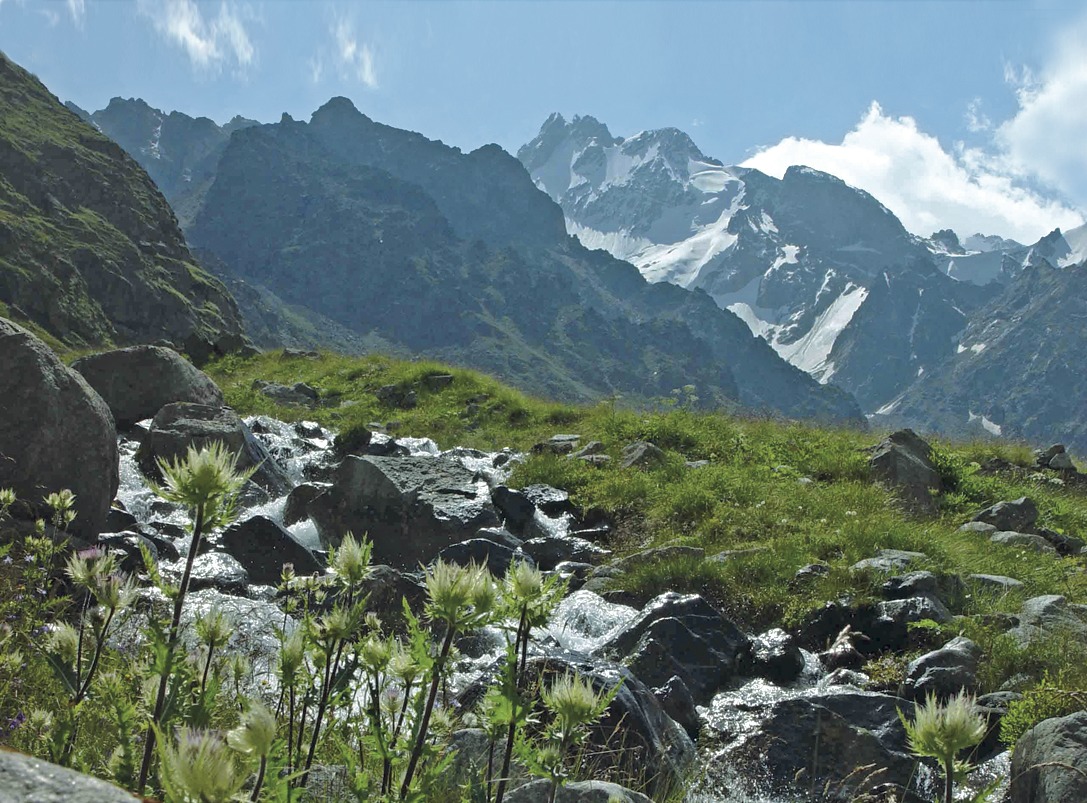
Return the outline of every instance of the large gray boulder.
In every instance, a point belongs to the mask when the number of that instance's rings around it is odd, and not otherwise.
[[[885,783],[897,788],[893,800],[917,801],[917,797],[908,790],[916,781],[916,760],[908,753],[904,730],[898,717],[898,709],[908,710],[908,703],[893,696],[852,692],[783,699],[770,704],[764,712],[758,728],[736,748],[723,754],[731,768],[741,768],[744,774],[764,778],[770,794],[766,799],[798,799],[812,789],[827,790],[820,800],[851,802]]]
[[[1064,717],[1044,720],[1022,736],[1017,743],[1012,758],[1011,768],[1010,803],[1070,803],[1087,800],[1087,710]]]
[[[555,798],[555,803],[653,803],[651,799],[642,794],[613,783],[603,781],[591,780],[570,783],[560,788]],[[544,779],[538,779],[516,789],[505,797],[508,803],[549,803],[551,783]]]
[[[71,367],[80,373],[105,401],[113,414],[118,427],[125,428],[145,419],[153,417],[162,407],[175,402],[187,402],[206,405],[223,406],[224,399],[221,391],[210,378],[175,351],[166,347],[143,345],[86,356],[74,362]]]
[[[499,524],[487,484],[459,463],[435,457],[405,457],[347,456],[333,474],[331,488],[310,501],[306,509],[317,525],[323,543],[336,546],[348,531],[368,535],[374,546],[373,561],[404,569],[413,569],[432,560],[447,546],[473,537],[479,529]]]
[[[909,429],[894,432],[873,449],[869,462],[870,472],[874,479],[891,487],[907,505],[922,512],[932,512],[937,508],[934,495],[943,489],[942,480],[931,459],[931,446]]]
[[[119,482],[118,446],[114,420],[105,402],[79,374],[66,367],[40,339],[16,324],[0,318],[0,482],[0,487],[13,489],[31,517],[48,517],[51,512],[42,505],[44,495],[66,488],[74,492],[77,516],[69,532],[91,540],[102,530]]]
[[[918,657],[907,666],[906,677],[900,690],[900,697],[915,701],[921,701],[931,694],[944,701],[962,690],[970,693],[976,688],[978,663],[982,654],[981,648],[971,640],[961,636],[953,639],[939,649]]]
[[[639,679],[651,686],[664,686],[673,676],[682,679],[697,702],[704,703],[747,664],[751,651],[751,640],[739,628],[700,596],[667,592],[650,601],[638,616],[599,649],[602,654],[614,659],[623,659]]]
[[[138,798],[111,784],[81,773],[29,756],[0,747],[0,803],[136,803]]]
[[[1028,599],[1023,605],[1018,617],[1020,625],[1008,632],[1024,646],[1040,638],[1063,637],[1079,643],[1087,643],[1087,605],[1070,603],[1063,595],[1045,595]]]
[[[237,466],[241,469],[256,469],[251,480],[275,496],[286,493],[291,487],[290,479],[234,411],[227,407],[205,405],[192,403],[170,403],[155,414],[149,431],[142,441],[137,454],[137,459],[142,470],[152,476],[158,475],[157,461],[161,459],[170,461],[184,457],[189,447],[203,448],[214,442],[221,442],[231,451],[239,455]]]
[[[291,564],[296,575],[310,575],[323,572],[323,566],[309,549],[277,522],[265,516],[257,515],[231,525],[222,534],[222,548],[242,565],[247,572],[251,583],[265,585],[279,585],[284,564]]]
[[[1015,500],[999,502],[981,511],[974,516],[972,521],[992,525],[999,531],[1007,531],[1025,533],[1030,533],[1038,518],[1039,512],[1034,502],[1029,497],[1024,497]]]

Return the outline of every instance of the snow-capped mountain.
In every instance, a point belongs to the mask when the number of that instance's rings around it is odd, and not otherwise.
[[[555,113],[544,123],[538,136],[517,153],[538,185],[564,208],[568,230],[589,247],[604,249],[635,264],[647,278],[707,291],[719,305],[740,316],[754,333],[765,338],[782,357],[825,382],[832,379],[855,394],[862,405],[873,410],[895,396],[926,367],[954,348],[954,335],[965,323],[965,313],[976,304],[974,288],[964,291],[938,269],[934,243],[911,235],[890,211],[869,194],[823,172],[800,166],[790,168],[780,180],[751,169],[727,166],[701,152],[687,134],[672,128],[643,132],[626,139],[612,135],[605,125],[591,117],[564,118]],[[925,338],[932,330],[916,324],[929,318],[941,320],[940,339]],[[901,331],[887,329],[890,320],[902,320]],[[879,314],[857,315],[868,304]],[[876,287],[880,303],[868,301]]]
[[[1040,265],[1044,262],[1053,267],[1062,268],[1080,264],[1087,259],[1087,224],[1064,233],[1059,229],[1055,229],[1030,246],[995,236],[974,235],[965,239],[961,245],[955,240],[952,247],[946,232],[937,232],[927,242],[941,270],[949,276],[959,281],[980,285],[985,285],[995,282],[1005,285],[1013,281],[1026,268]]]

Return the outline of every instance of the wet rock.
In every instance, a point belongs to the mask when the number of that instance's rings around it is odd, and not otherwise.
[[[7,749],[0,749],[0,803],[136,803],[139,799],[120,788],[106,782],[48,762]]]
[[[205,589],[213,589],[229,594],[244,595],[249,583],[248,574],[243,566],[233,557],[223,552],[206,552],[197,556],[193,565],[190,581],[190,589],[194,591]],[[180,580],[180,566],[177,575]]]
[[[453,754],[452,760],[448,768],[448,777],[452,778],[451,788],[465,788],[486,774],[489,765],[497,776],[503,761],[505,745],[504,739],[493,743],[487,732],[480,728],[464,728],[452,732],[450,739],[450,747]],[[514,759],[511,765],[507,789],[512,792],[531,780],[532,776],[524,765]]]
[[[692,739],[697,739],[701,726],[701,722],[693,696],[683,680],[677,676],[673,676],[662,686],[653,690],[666,713],[683,728]]]
[[[1010,803],[1061,803],[1087,800],[1087,776],[1082,771],[1087,765],[1087,710],[1064,717],[1044,720],[1022,736],[1017,743],[1012,758],[1011,770]]]
[[[257,379],[252,382],[251,388],[277,404],[284,406],[297,407],[311,407],[316,406],[319,400],[319,394],[317,390],[308,384],[301,382],[288,386],[278,383]]]
[[[855,571],[871,570],[886,573],[902,571],[909,567],[912,563],[927,559],[925,553],[888,549],[881,549],[874,557],[862,560],[853,565],[851,569]]]
[[[119,483],[117,436],[113,417],[107,405],[80,374],[66,367],[42,341],[23,328],[0,317],[0,397],[4,411],[0,415],[0,488],[12,488],[20,501],[20,518],[49,518],[51,511],[42,504],[44,496],[66,488],[74,492],[76,517],[68,532],[90,541],[102,531]]]
[[[155,564],[159,562],[160,558],[159,551],[154,542],[135,531],[128,531],[103,536],[99,538],[97,545],[117,554],[120,559],[118,564],[121,571],[131,576],[146,571],[141,546],[147,547]]]
[[[480,529],[476,532],[475,537],[489,540],[506,546],[515,550],[520,548],[524,543],[522,539],[514,535],[502,527],[485,527]]]
[[[323,544],[338,545],[345,532],[366,533],[373,543],[375,561],[396,567],[412,569],[432,561],[444,547],[472,537],[480,528],[499,524],[498,517],[491,504],[489,488],[473,472],[454,461],[428,457],[362,457],[348,456],[336,469],[332,477],[332,487],[311,501],[306,510],[316,523]]]
[[[638,441],[623,447],[621,463],[623,468],[652,468],[662,465],[666,460],[666,454],[653,443],[645,441]]]
[[[1049,541],[1038,535],[1008,531],[998,531],[989,538],[992,543],[1000,545],[1027,549],[1035,552],[1056,554],[1057,550]]]
[[[511,531],[520,533],[528,522],[532,520],[536,508],[534,504],[523,491],[511,489],[505,486],[498,486],[492,492],[491,497],[494,505]]]
[[[755,637],[751,641],[751,652],[748,673],[765,679],[780,686],[793,682],[802,674],[804,667],[804,658],[794,637],[780,628],[775,628]]]
[[[210,378],[171,348],[143,345],[86,356],[71,364],[100,395],[109,407],[119,428],[128,428],[140,421],[152,417],[167,404],[185,402],[221,407],[225,402],[221,391]]]
[[[674,675],[683,680],[697,701],[705,701],[739,672],[750,654],[750,640],[736,625],[726,618],[699,595],[682,595],[675,592],[667,592],[650,601],[636,618],[600,648],[600,654],[617,659],[626,658],[626,663],[639,678],[651,685],[662,686]]]
[[[232,525],[223,532],[221,540],[222,548],[239,562],[248,574],[250,583],[265,585],[278,585],[281,579],[284,564],[291,564],[297,576],[324,572],[324,568],[309,549],[301,543],[287,530],[273,520],[261,515],[257,515]]]
[[[568,561],[597,564],[609,557],[611,552],[584,539],[574,536],[565,536],[550,535],[526,540],[521,547],[536,563],[541,569],[552,570],[560,563]]]
[[[934,512],[936,508],[934,496],[942,491],[943,484],[939,474],[931,460],[931,447],[911,430],[905,429],[892,434],[872,450],[869,465],[873,478],[893,488],[902,500],[912,507],[926,513]]]
[[[288,526],[295,524],[308,518],[308,506],[316,497],[324,493],[331,487],[331,483],[320,483],[315,482],[301,484],[292,489],[286,499],[283,516],[284,523]]]
[[[153,477],[158,477],[157,460],[170,461],[183,458],[190,446],[198,449],[206,447],[215,442],[222,442],[230,451],[238,454],[238,467],[243,470],[255,469],[252,481],[276,497],[287,492],[292,485],[285,472],[272,458],[264,446],[231,408],[188,403],[173,403],[165,406],[155,414],[149,431],[143,440],[137,453],[137,460],[144,473]]]
[[[868,640],[863,635],[852,630],[849,625],[845,625],[831,644],[826,649],[817,655],[818,661],[830,672],[836,672],[858,670],[863,666],[865,659],[855,645],[855,641],[859,639]]]
[[[915,781],[915,759],[907,753],[904,733],[897,711],[907,705],[898,697],[860,692],[846,692],[781,700],[771,705],[754,733],[727,756],[729,761],[758,777],[766,775],[775,796],[789,797],[805,795],[810,789],[828,790],[828,801],[853,801],[877,785],[891,783],[903,789]]]
[[[1087,643],[1087,605],[1070,603],[1064,596],[1056,595],[1033,597],[1025,602],[1019,614],[1019,625],[1009,632],[1023,647],[1039,638],[1054,637],[1060,635],[1081,643]]]
[[[983,716],[986,722],[986,734],[981,742],[972,750],[968,761],[972,764],[976,765],[1004,752],[1007,748],[1000,739],[1000,728],[1002,719],[1007,714],[1010,703],[1022,698],[1021,694],[1011,691],[999,691],[977,697],[975,703],[975,711]]]
[[[978,663],[982,654],[981,648],[971,640],[961,636],[955,638],[939,649],[928,653],[912,661],[907,667],[905,679],[899,691],[901,697],[915,701],[923,701],[930,693],[942,701],[963,690],[970,692],[976,688]]]
[[[999,531],[1008,531],[1024,533],[1029,533],[1037,521],[1038,515],[1038,510],[1034,502],[1028,497],[1024,497],[1011,501],[1003,501],[981,511],[973,517],[973,521],[991,524]]]
[[[511,565],[516,562],[525,562],[534,566],[533,559],[520,550],[483,538],[475,538],[448,546],[439,553],[438,558],[446,562],[464,566],[471,564],[485,566],[496,578],[504,577]]]
[[[402,601],[407,600],[409,607],[417,614],[421,611],[426,595],[425,587],[412,576],[386,565],[376,565],[371,567],[370,573],[362,586],[368,600],[367,611],[373,611],[387,624],[395,630],[399,630],[403,623],[403,610]]]
[[[520,491],[528,501],[532,503],[535,509],[550,517],[556,517],[566,514],[576,514],[576,509],[570,500],[569,493],[564,490],[541,484],[534,484],[524,488]]]
[[[591,780],[573,782],[560,787],[554,799],[554,803],[652,803],[651,799],[642,794],[614,783],[603,781]],[[544,779],[538,779],[521,786],[506,796],[507,803],[550,803],[551,783]]]
[[[116,533],[135,530],[139,527],[139,523],[135,516],[127,511],[117,507],[111,507],[108,512],[103,527],[103,531],[107,533]]]

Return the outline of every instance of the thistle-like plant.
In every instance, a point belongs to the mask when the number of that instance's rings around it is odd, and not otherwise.
[[[917,756],[933,758],[938,762],[944,775],[943,803],[953,803],[954,781],[970,769],[966,763],[958,761],[957,757],[961,751],[977,745],[984,738],[986,731],[985,719],[976,711],[974,697],[961,690],[945,703],[940,703],[934,694],[929,694],[922,705],[914,705],[914,717],[911,722],[899,711],[899,717],[905,729],[910,750]]]
[[[587,726],[598,720],[617,692],[618,686],[610,692],[599,693],[594,690],[592,683],[580,677],[566,674],[552,682],[542,693],[543,704],[553,717],[548,736],[550,742],[557,750],[558,760],[550,767],[551,787],[548,803],[554,803],[558,788],[567,779],[563,763],[570,748],[582,742],[587,734]]]
[[[259,768],[250,798],[251,802],[259,800],[260,792],[263,785],[268,763],[268,757],[274,743],[276,734],[276,719],[270,710],[259,702],[251,701],[242,716],[241,724],[227,734],[227,742],[235,750],[244,755],[259,757]]]
[[[230,452],[220,441],[201,449],[190,446],[184,459],[170,461],[159,459],[158,464],[164,482],[153,489],[161,498],[188,507],[193,520],[192,533],[185,568],[174,598],[173,613],[162,657],[159,684],[152,713],[151,724],[147,736],[137,789],[141,795],[145,791],[155,746],[156,730],[162,719],[178,637],[182,612],[195,558],[199,552],[202,539],[208,529],[227,524],[234,516],[236,497],[253,471],[238,471],[238,454]]]
[[[511,653],[507,661],[508,677],[503,680],[504,694],[509,698],[506,705],[495,708],[508,716],[505,749],[495,799],[496,803],[502,803],[507,788],[518,726],[529,714],[529,702],[523,699],[524,675],[532,629],[544,625],[565,592],[565,583],[556,577],[545,579],[541,571],[529,563],[523,561],[510,565],[503,583],[505,615],[518,621]]]
[[[226,645],[235,630],[233,624],[222,610],[216,607],[211,609],[207,614],[198,618],[195,623],[196,636],[207,651],[201,677],[200,690],[201,696],[205,692],[214,654],[216,650]]]
[[[236,753],[230,749],[221,734],[216,731],[180,728],[175,740],[165,739],[160,732],[158,741],[161,765],[161,778],[166,799],[172,803],[231,803],[242,789],[248,775],[239,764]]]
[[[439,560],[426,570],[425,581],[428,597],[426,605],[427,614],[432,622],[443,624],[445,635],[438,654],[430,668],[430,686],[422,715],[415,724],[413,745],[400,790],[400,799],[404,800],[407,796],[427,739],[436,699],[456,634],[481,626],[491,619],[497,597],[494,581],[487,569],[474,564],[464,567]]]

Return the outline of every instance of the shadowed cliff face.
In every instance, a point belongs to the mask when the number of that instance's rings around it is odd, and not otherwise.
[[[193,246],[213,255],[230,274],[369,339],[488,370],[530,391],[564,399],[591,399],[615,393],[643,400],[670,396],[672,389],[693,383],[704,403],[746,407],[796,417],[859,421],[859,411],[846,394],[820,385],[782,361],[735,316],[717,308],[707,294],[648,284],[630,264],[588,250],[566,235],[561,209],[537,189],[518,161],[493,145],[466,154],[416,134],[374,123],[341,98],[317,111],[309,124],[285,118],[277,124],[235,131],[188,231]]]
[[[242,324],[236,305],[222,284],[195,265],[172,211],[142,168],[114,143],[59,103],[35,77],[0,55],[0,300],[15,317],[30,321],[70,345],[123,343],[169,339],[199,355],[242,344]]]

